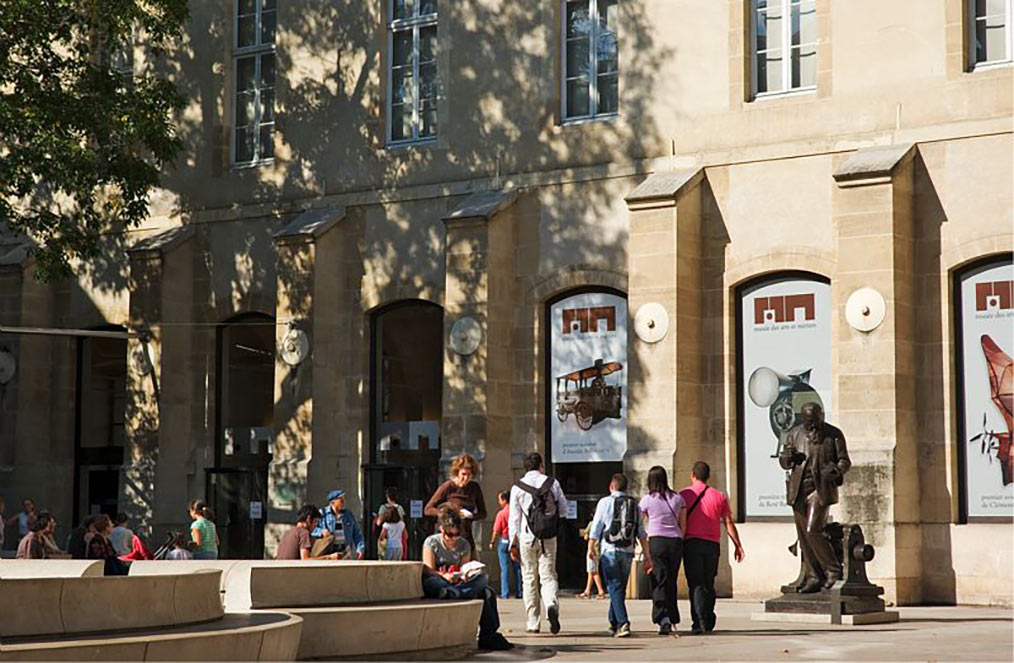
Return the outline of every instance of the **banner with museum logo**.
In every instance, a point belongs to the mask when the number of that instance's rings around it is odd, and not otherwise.
[[[785,473],[779,465],[777,457],[789,430],[800,422],[800,410],[808,402],[819,402],[826,412],[830,409],[832,389],[831,360],[831,296],[829,282],[818,277],[795,273],[765,279],[761,282],[744,286],[740,293],[739,309],[740,341],[738,400],[741,406],[739,427],[743,499],[746,517],[791,517],[786,504]]]
[[[552,462],[563,463],[621,461],[626,450],[627,416],[627,302],[625,297],[607,292],[587,292],[567,297],[551,304],[549,308],[549,339],[550,367],[547,387],[551,441],[550,445]]]
[[[1008,257],[963,271],[957,276],[958,308],[956,318],[960,325],[960,389],[962,428],[960,444],[964,445],[964,464],[967,513],[969,517],[1014,517],[1014,449],[1011,444],[1014,392],[1014,266]]]

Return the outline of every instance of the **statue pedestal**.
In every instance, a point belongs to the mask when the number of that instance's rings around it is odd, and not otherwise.
[[[843,564],[844,577],[831,588],[811,593],[797,593],[793,584],[781,587],[782,595],[764,602],[764,613],[755,613],[751,619],[764,621],[845,624],[863,624],[893,622],[898,620],[898,612],[886,611],[884,602],[880,597],[885,589],[870,582],[866,576],[865,563],[874,557],[873,546],[866,544],[861,528],[857,525],[843,525],[841,529],[840,545],[832,545]]]

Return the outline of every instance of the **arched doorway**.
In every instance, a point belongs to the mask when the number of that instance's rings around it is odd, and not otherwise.
[[[215,512],[221,545],[220,557],[258,559],[264,555],[264,514],[267,492],[267,480],[273,436],[275,331],[274,317],[259,313],[247,313],[230,319],[218,328],[217,417],[215,455],[215,467],[206,470],[208,503]]]
[[[431,528],[423,518],[411,518],[411,502],[426,502],[440,481],[439,471],[443,376],[443,308],[423,300],[410,300],[396,303],[378,310],[371,317],[371,423],[368,462],[364,467],[365,479],[364,507],[366,532],[372,533],[377,510],[385,501],[385,489],[393,487],[397,489],[400,503],[407,509],[410,557],[418,558],[419,544]],[[367,535],[368,556],[376,554],[376,536]]]

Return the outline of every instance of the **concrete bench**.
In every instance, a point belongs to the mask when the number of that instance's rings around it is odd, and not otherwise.
[[[302,659],[392,656],[402,654],[409,658],[449,658],[462,656],[474,648],[482,602],[478,600],[464,601],[423,600],[421,562],[347,561],[334,562],[316,561],[218,560],[214,561],[185,561],[133,562],[131,575],[144,576],[212,568],[222,570],[222,589],[227,610],[260,612],[265,609],[279,609],[302,618],[303,623],[297,658]]]
[[[65,636],[58,639],[51,637],[16,638],[0,641],[0,661],[100,661],[104,663],[117,660],[134,661],[294,661],[300,637],[302,621],[299,617],[283,613],[260,613],[256,614],[229,614],[220,619],[202,624],[110,634]]]
[[[0,594],[13,599],[0,601],[0,642],[13,637],[48,636],[171,627],[220,619],[224,613],[220,598],[220,572],[216,570],[203,570],[195,573],[150,577],[65,577],[7,578],[0,580]]]
[[[221,570],[225,606],[228,611],[244,611],[252,609],[385,602],[422,598],[421,567],[420,562],[334,561],[217,560],[213,561],[188,560],[184,561],[135,561],[130,566],[130,576],[152,576],[183,573],[209,568]]]
[[[406,659],[449,659],[463,656],[475,647],[478,622],[483,603],[479,600],[459,601],[420,600],[363,605],[286,608],[286,612],[303,618],[303,628],[297,655],[298,659],[370,658],[403,654]]]
[[[53,578],[66,577],[101,577],[104,573],[104,562],[100,560],[20,559],[5,559],[0,561],[0,579],[13,578],[38,578],[49,577]]]

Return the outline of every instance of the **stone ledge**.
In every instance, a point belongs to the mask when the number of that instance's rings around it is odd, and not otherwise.
[[[473,194],[469,196],[451,212],[442,219],[446,225],[469,220],[489,221],[497,214],[513,204],[517,199],[520,193],[517,189],[505,191],[490,191]]]
[[[325,233],[346,217],[346,210],[344,206],[308,210],[300,214],[292,221],[274,235],[274,240],[281,243],[301,240],[314,241]]]
[[[195,235],[195,226],[191,224],[186,224],[163,231],[140,240],[126,250],[129,255],[155,254],[164,255]]]
[[[787,623],[820,624],[832,624],[831,614],[783,613],[762,613],[751,613],[751,621]],[[867,613],[851,615],[842,615],[842,626],[854,626],[885,623],[891,623],[899,621],[899,613],[895,611],[882,611],[884,612]]]
[[[839,187],[848,187],[870,185],[890,182],[895,170],[913,157],[916,151],[916,143],[905,143],[897,145],[870,147],[859,149],[848,156],[838,167],[833,176]]]
[[[704,176],[704,168],[697,167],[685,169],[652,173],[625,198],[629,209],[641,209],[675,203],[682,194],[696,186]]]

